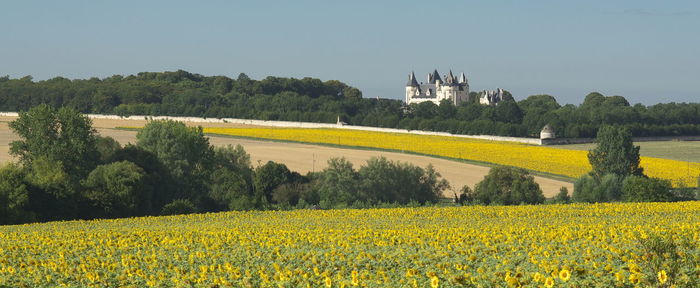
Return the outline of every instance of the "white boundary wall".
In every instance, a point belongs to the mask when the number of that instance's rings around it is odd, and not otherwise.
[[[546,145],[569,144],[590,143],[596,140],[591,138],[582,138],[570,139],[566,138],[541,140],[536,138],[510,137],[486,135],[466,135],[427,131],[385,128],[325,123],[299,122],[244,119],[230,118],[210,118],[188,117],[158,116],[149,116],[139,115],[123,117],[116,115],[86,114],[90,119],[131,120],[171,120],[196,123],[228,123],[248,125],[289,128],[329,128],[344,129],[368,131],[422,135],[445,136],[487,140],[494,141],[514,142],[535,145]],[[682,136],[674,137],[671,136],[667,137],[635,137],[633,141],[668,141],[672,140],[693,141],[700,141],[700,136]],[[0,112],[0,116],[13,117],[18,117],[18,113],[14,112]]]
[[[516,142],[535,145],[541,145],[541,140],[534,138],[506,137],[486,135],[464,135],[441,132],[399,129],[359,126],[325,123],[299,122],[262,120],[227,118],[210,118],[188,117],[158,116],[152,116],[136,115],[124,117],[116,115],[86,114],[89,118],[94,119],[127,120],[171,120],[196,123],[228,123],[249,125],[290,128],[331,128],[394,133],[401,133],[421,135],[446,136],[479,139],[495,141],[499,141]],[[14,112],[0,112],[0,116],[18,117],[18,113]]]

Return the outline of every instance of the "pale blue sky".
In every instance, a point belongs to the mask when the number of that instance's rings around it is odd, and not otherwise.
[[[578,103],[591,91],[625,96],[631,103],[700,102],[700,1],[436,1],[11,1],[2,1],[0,7],[0,74],[15,77],[30,75],[39,80],[60,76],[69,78],[106,77],[116,74],[132,74],[143,71],[185,70],[206,75],[225,75],[235,78],[241,71],[258,80],[267,76],[297,77],[312,76],[323,80],[338,79],[361,89],[366,97],[403,98],[407,74],[414,70],[420,82],[436,67],[441,74],[466,72],[472,90],[503,88],[512,92],[518,100],[539,92],[553,95],[562,103]]]

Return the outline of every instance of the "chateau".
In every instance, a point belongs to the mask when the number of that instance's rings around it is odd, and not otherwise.
[[[469,85],[468,80],[462,71],[460,78],[456,78],[451,71],[446,75],[442,76],[446,79],[443,81],[436,69],[433,73],[428,74],[427,83],[418,83],[413,71],[409,76],[406,86],[406,96],[405,100],[407,104],[418,103],[429,101],[438,105],[442,100],[446,99],[456,105],[469,100]],[[495,105],[504,100],[505,94],[503,89],[499,88],[495,90],[485,90],[478,93],[477,95],[479,103],[485,105]]]
[[[419,84],[413,72],[409,76],[408,82],[406,86],[406,104],[426,102],[429,101],[439,105],[440,101],[447,99],[451,101],[455,105],[459,105],[460,103],[468,100],[469,92],[469,83],[463,71],[458,79],[453,75],[451,70],[445,77],[444,82],[436,69],[434,72],[428,75],[428,82]]]
[[[485,90],[480,93],[479,103],[483,105],[496,105],[500,102],[504,100],[505,94],[503,89],[499,88],[496,89],[498,90]]]

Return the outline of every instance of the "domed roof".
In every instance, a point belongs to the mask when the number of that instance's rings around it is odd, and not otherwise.
[[[547,124],[542,128],[541,132],[548,132],[550,133],[555,132],[554,128],[548,124]]]
[[[547,124],[542,129],[540,133],[540,139],[551,139],[556,138],[555,132],[554,128]]]

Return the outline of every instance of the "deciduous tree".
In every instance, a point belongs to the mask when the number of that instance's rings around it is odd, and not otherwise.
[[[634,146],[632,140],[632,135],[627,128],[612,126],[603,126],[599,131],[596,139],[597,145],[595,149],[589,151],[588,156],[589,161],[593,169],[592,174],[599,178],[606,174],[614,174],[625,177],[630,175],[643,176],[643,168],[639,166],[640,161],[639,146]]]

